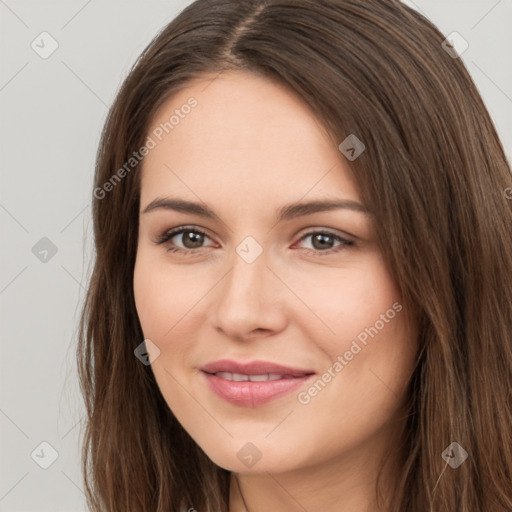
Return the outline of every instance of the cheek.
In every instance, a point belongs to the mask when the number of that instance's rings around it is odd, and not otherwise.
[[[151,363],[151,369],[164,398],[171,409],[179,411],[186,410],[186,397],[175,380],[176,376],[181,379],[175,370],[186,365],[187,345],[183,340],[191,339],[192,333],[190,326],[188,313],[192,305],[198,300],[193,298],[198,294],[197,287],[187,281],[179,271],[170,272],[169,266],[163,264],[142,249],[138,253],[134,271],[133,284],[136,309],[145,339],[151,340],[159,349],[159,356]],[[180,339],[180,343],[175,342]]]
[[[414,365],[415,356],[414,333],[409,330],[399,292],[386,273],[378,273],[365,279],[345,280],[346,289],[342,290],[332,287],[327,290],[333,301],[323,300],[324,310],[317,309],[318,316],[323,315],[336,335],[328,333],[314,338],[317,345],[327,356],[319,378],[297,396],[299,407],[292,429],[300,439],[302,429],[307,428],[312,439],[319,428],[332,440],[330,449],[334,451],[357,445],[376,433],[396,414],[401,405]],[[326,451],[322,455],[326,457],[330,454]]]
[[[353,339],[378,322],[377,327],[383,327],[381,315],[385,314],[387,322],[384,330],[389,332],[397,314],[392,304],[400,303],[401,295],[379,257],[366,260],[364,265],[341,269],[326,268],[314,273],[304,273],[300,279],[296,279],[297,286],[295,290],[314,315],[303,315],[303,329],[309,331],[311,339],[322,340],[324,351],[334,356],[347,349]]]
[[[162,316],[160,312],[161,306],[163,301],[162,298],[165,288],[157,278],[154,266],[150,265],[148,260],[139,251],[135,265],[133,282],[135,303],[138,315],[145,337],[151,339],[158,337],[157,333],[161,331]]]
[[[414,334],[408,326],[400,292],[380,258],[376,258],[364,266],[357,266],[338,272],[335,280],[332,276],[303,281],[302,294],[308,290],[308,304],[316,315],[307,315],[300,321],[301,331],[309,333],[309,337],[325,355],[325,367],[320,370],[330,373],[325,376],[329,390],[321,392],[322,397],[314,398],[318,407],[315,413],[322,417],[322,408],[319,404],[337,403],[345,410],[365,412],[376,411],[383,406],[382,414],[387,415],[395,405],[397,397],[401,395],[412,371],[414,359]],[[324,387],[320,385],[310,393],[312,397]]]
[[[135,266],[133,283],[136,308],[143,331],[146,337],[162,343],[172,338],[190,308],[199,299],[201,291],[197,279],[186,277],[189,273],[172,270],[160,260],[151,257],[142,250],[138,254]]]

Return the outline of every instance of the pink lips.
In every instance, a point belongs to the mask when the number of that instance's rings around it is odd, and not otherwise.
[[[220,360],[207,364],[200,368],[211,390],[227,401],[235,405],[250,407],[262,405],[296,389],[310,379],[315,372],[311,370],[294,368],[263,361],[256,361],[249,363],[243,363],[227,360]],[[233,381],[213,374],[219,372],[227,372],[248,375],[278,374],[283,377],[277,380],[257,381]]]

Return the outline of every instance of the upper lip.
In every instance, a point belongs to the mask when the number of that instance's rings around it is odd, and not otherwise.
[[[227,372],[248,375],[277,374],[284,376],[289,376],[298,377],[315,373],[314,370],[294,368],[266,361],[259,360],[246,363],[239,362],[231,360],[223,359],[208,363],[200,368],[204,372],[212,374],[219,372]]]

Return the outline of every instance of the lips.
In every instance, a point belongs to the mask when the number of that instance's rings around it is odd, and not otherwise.
[[[306,369],[294,368],[266,361],[254,361],[249,363],[245,363],[224,359],[209,363],[200,368],[203,371],[210,374],[215,374],[219,372],[234,373],[244,375],[257,375],[276,374],[285,377],[301,377],[315,373],[312,369]]]
[[[243,363],[227,360],[221,360],[213,362],[201,367],[202,373],[210,389],[218,396],[234,405],[246,407],[253,407],[260,406],[291,392],[310,380],[316,374],[312,370],[295,368],[264,361],[256,361],[249,363]]]

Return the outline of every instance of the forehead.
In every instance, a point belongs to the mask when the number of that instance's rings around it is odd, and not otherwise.
[[[347,198],[357,199],[357,191],[346,162],[309,106],[283,85],[250,73],[231,71],[194,80],[166,101],[153,118],[148,135],[152,137],[156,145],[144,158],[142,166],[141,205],[150,200],[156,195],[183,193],[192,198],[191,193],[200,196],[200,192],[213,200],[258,197],[298,200],[314,188],[321,194],[339,190]],[[160,133],[161,141],[153,133]]]

